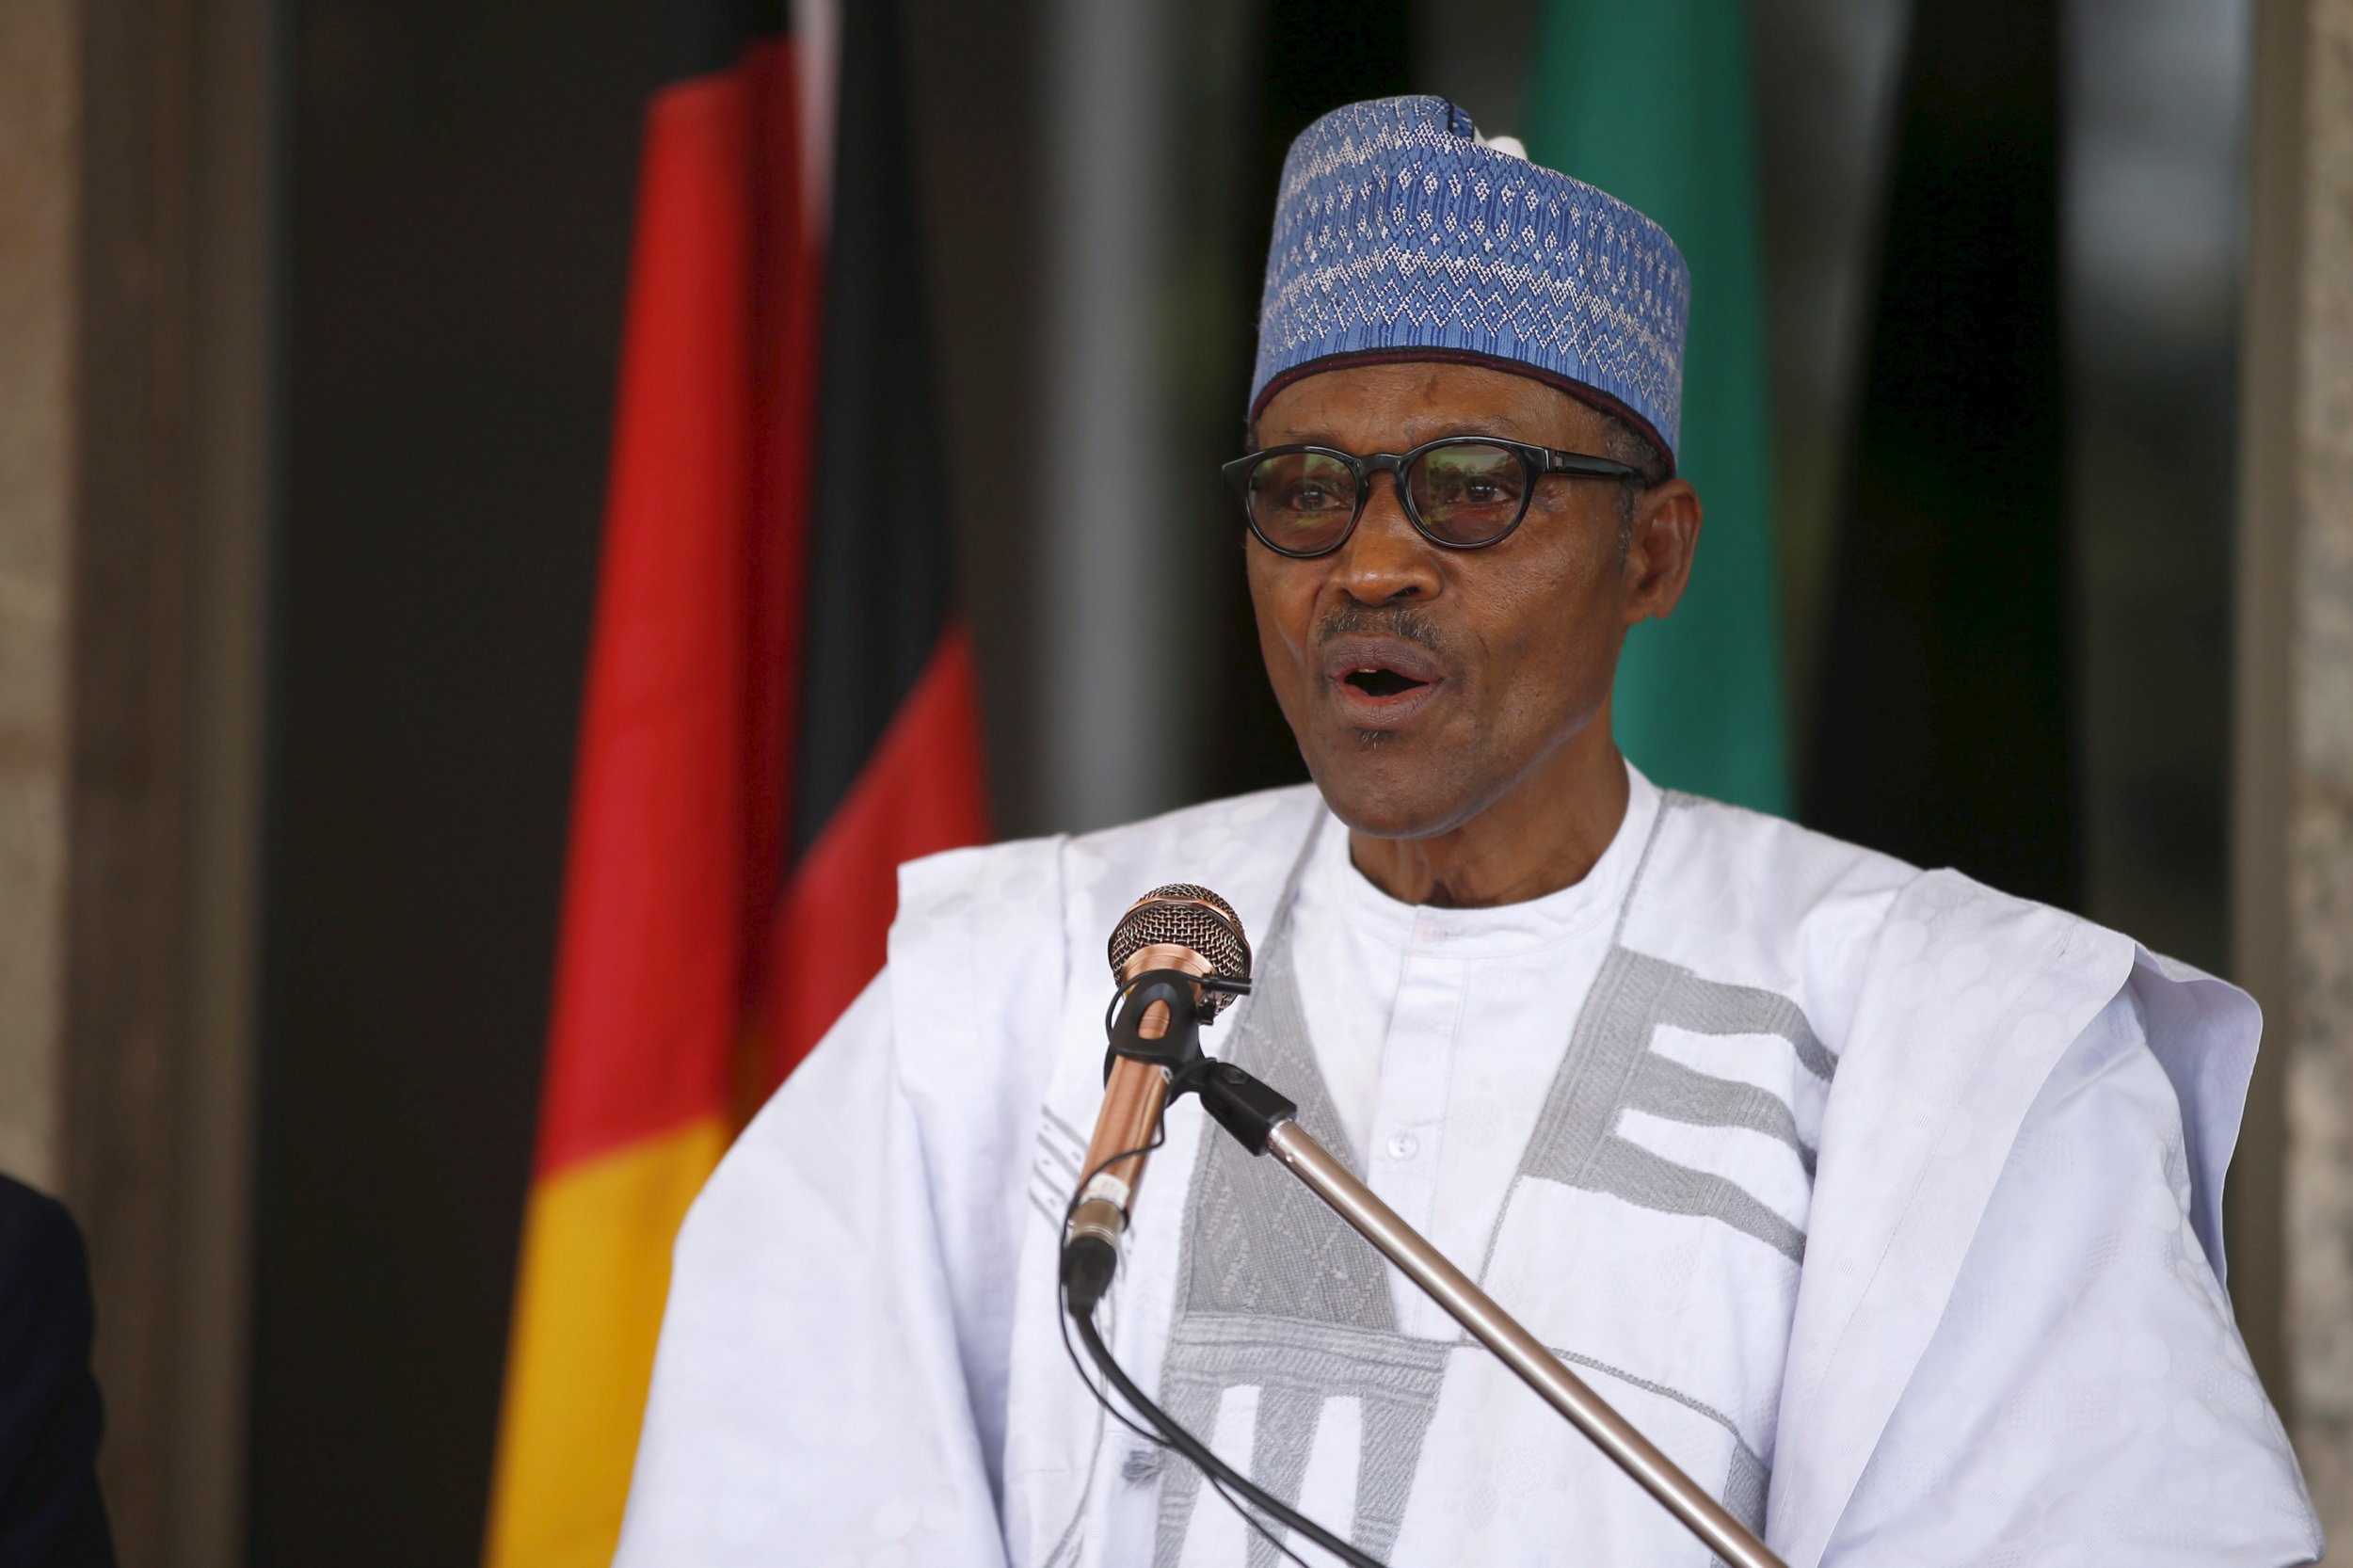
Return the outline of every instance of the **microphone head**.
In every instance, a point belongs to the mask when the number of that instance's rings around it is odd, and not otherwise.
[[[1198,885],[1176,884],[1154,888],[1136,901],[1120,920],[1109,939],[1109,960],[1115,983],[1124,986],[1136,973],[1157,968],[1182,968],[1197,974],[1247,982],[1251,974],[1252,952],[1237,913],[1222,897]],[[1212,1018],[1234,1000],[1229,993],[1207,993]]]

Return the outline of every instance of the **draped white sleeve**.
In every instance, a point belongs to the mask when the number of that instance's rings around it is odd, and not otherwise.
[[[2176,1088],[2149,1043],[2140,987],[2164,1006],[2145,971],[2064,1052],[2022,1126],[1933,1337],[1875,1448],[1822,1558],[1826,1568],[2013,1562],[2161,1568],[2226,1562],[2258,1568],[2315,1561],[2321,1546],[2286,1439],[2256,1380],[2192,1217],[2194,1182]]]
[[[870,986],[738,1141],[695,1206],[682,1229],[616,1568],[822,1567],[831,1563],[952,1563],[995,1568],[1005,1560],[996,1499],[980,1430],[1002,1421],[975,1407],[1002,1390],[975,1389],[958,1333],[957,1288],[939,1230],[934,1152],[906,1080],[888,973]]]

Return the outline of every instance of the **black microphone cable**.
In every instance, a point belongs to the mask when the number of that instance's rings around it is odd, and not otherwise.
[[[1082,1316],[1074,1310],[1058,1315],[1063,1347],[1076,1377],[1112,1419],[1138,1437],[1163,1452],[1176,1451],[1166,1438],[1130,1419],[1087,1373],[1071,1340],[1070,1322],[1080,1317],[1093,1332],[1092,1313]],[[1221,1499],[1274,1549],[1290,1561],[1311,1568],[1258,1520],[1242,1500],[1226,1488],[1217,1474],[1205,1472],[1203,1478]],[[1146,1153],[1160,1146],[1157,1136],[1154,1143],[1144,1147]],[[1105,1162],[1105,1168],[1128,1155],[1121,1154]],[[1108,1355],[1107,1349],[1093,1353]],[[1065,1225],[1071,1209],[1066,1208]]]
[[[1243,1498],[1290,1530],[1309,1540],[1353,1568],[1385,1568],[1380,1561],[1272,1496],[1234,1468],[1145,1395],[1124,1371],[1102,1338],[1090,1310],[1082,1312],[1070,1305],[1065,1295],[1062,1322],[1064,1348],[1081,1382],[1105,1410],[1127,1429],[1165,1450],[1173,1450],[1194,1464],[1214,1491],[1255,1530],[1289,1560],[1312,1568],[1244,1505]],[[1085,1375],[1069,1340],[1072,1322],[1103,1377],[1156,1432],[1146,1431],[1118,1410],[1101,1387]],[[1133,1156],[1157,1149],[1164,1140],[1164,1126],[1156,1128],[1151,1144],[1111,1156],[1084,1175],[1064,1212],[1065,1231],[1092,1178]]]

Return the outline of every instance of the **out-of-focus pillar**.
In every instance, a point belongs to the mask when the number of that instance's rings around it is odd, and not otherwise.
[[[64,715],[70,520],[73,502],[72,376],[75,221],[77,216],[78,35],[70,0],[27,0],[0,8],[0,1171],[54,1192],[63,1179],[60,937],[67,742]]]
[[[1236,322],[1256,317],[1256,260],[1246,285],[1230,277],[1239,215],[1234,183],[1251,118],[1242,104],[1253,8],[1247,0],[1043,1],[1045,109],[1039,428],[1032,451],[1009,455],[998,478],[1035,512],[1041,626],[1033,696],[1040,746],[1034,819],[1003,824],[1016,831],[1091,829],[1189,803],[1202,792],[1219,664],[1210,598],[1220,575],[1240,573],[1239,531],[1213,464],[1236,451],[1246,371],[1224,357]]]
[[[270,271],[276,8],[269,0],[9,0],[0,6],[0,1168],[65,1198],[86,1233],[98,1327],[95,1354],[108,1421],[99,1469],[122,1560],[171,1568],[222,1568],[240,1560],[252,958],[270,438]]]
[[[1167,439],[1171,412],[1161,330],[1178,230],[1169,204],[1176,165],[1175,87],[1164,68],[1169,12],[1160,0],[1112,5],[1060,0],[1047,6],[1048,88],[1044,409],[1038,452],[1010,464],[1004,481],[1022,487],[1039,511],[1046,629],[1039,704],[1045,827],[1090,829],[1178,803],[1189,700],[1183,596],[1173,590],[1184,571]]]
[[[2353,1539],[2353,0],[2281,0],[2257,7],[2249,298],[2241,461],[2234,939],[2238,970],[2267,1009],[2266,1051],[2233,1179],[2241,1184],[2241,1212],[2275,1207],[2282,1222],[2285,1410],[2326,1527],[2338,1545]]]

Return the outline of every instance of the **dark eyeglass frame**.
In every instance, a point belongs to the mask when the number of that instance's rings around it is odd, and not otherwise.
[[[1464,551],[1488,548],[1510,536],[1526,518],[1540,477],[1555,474],[1647,483],[1641,470],[1611,459],[1481,435],[1455,435],[1422,443],[1403,453],[1352,454],[1331,447],[1307,443],[1279,445],[1248,454],[1221,465],[1221,473],[1240,504],[1251,534],[1270,551],[1292,559],[1311,559],[1336,552],[1352,536],[1370,499],[1372,474],[1385,471],[1391,474],[1402,511],[1419,535],[1443,549]],[[1425,456],[1441,448],[1479,444],[1513,453],[1522,462],[1525,481],[1518,510],[1509,524],[1488,538],[1473,541],[1452,540],[1435,532],[1420,515],[1406,479],[1407,469]],[[1350,469],[1355,481],[1355,507],[1347,524],[1330,543],[1313,550],[1288,549],[1268,537],[1251,508],[1250,479],[1259,464],[1269,459],[1294,455],[1319,455],[1338,460]]]

